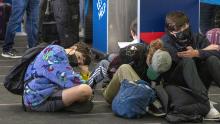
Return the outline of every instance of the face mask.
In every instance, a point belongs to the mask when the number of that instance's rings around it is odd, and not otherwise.
[[[71,55],[68,56],[70,66],[75,67],[79,65],[77,58],[75,54]]]
[[[189,28],[185,30],[177,33],[176,34],[177,43],[181,46],[189,46],[191,42],[191,33]]]

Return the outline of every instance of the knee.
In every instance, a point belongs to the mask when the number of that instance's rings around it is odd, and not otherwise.
[[[107,60],[101,60],[99,64],[101,66],[107,69],[109,65],[109,61]]]
[[[215,56],[211,56],[207,58],[207,62],[210,63],[216,62],[220,60]]]
[[[117,69],[122,70],[128,70],[126,69],[132,67],[128,64],[123,64]]]
[[[81,94],[83,98],[88,99],[92,96],[92,90],[90,86],[86,84],[81,84],[79,87],[80,94]]]

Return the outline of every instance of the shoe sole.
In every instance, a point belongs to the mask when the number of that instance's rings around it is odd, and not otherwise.
[[[220,118],[203,118],[203,120],[208,121],[220,121]]]
[[[166,115],[166,113],[164,113],[158,114],[153,112],[149,110],[148,109],[148,113],[154,116],[158,117],[162,117]]]
[[[21,58],[23,56],[13,56],[15,57],[3,54],[1,54],[2,57],[11,58]]]

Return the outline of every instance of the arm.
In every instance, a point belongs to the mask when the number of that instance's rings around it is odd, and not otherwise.
[[[190,47],[191,46],[187,47],[187,51],[179,52],[176,54],[180,57],[189,58],[197,57],[202,58],[206,58],[213,55],[219,57],[220,59],[220,52],[216,50],[219,49],[218,45],[210,45],[210,44],[207,38],[206,37],[199,34],[199,35],[196,36],[195,41],[194,48]]]
[[[54,83],[59,85],[60,87],[65,88],[69,88],[74,86],[75,85],[80,84],[84,82],[80,76],[80,75],[74,72],[72,68],[69,64],[68,58],[63,48],[54,46],[52,48],[45,52],[43,52],[43,56],[42,58],[44,62],[46,61],[42,67],[41,68],[43,71],[43,75]]]

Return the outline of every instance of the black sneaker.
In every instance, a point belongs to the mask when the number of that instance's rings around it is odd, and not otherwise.
[[[91,111],[93,107],[93,102],[89,100],[87,102],[79,103],[75,103],[72,105],[64,109],[65,111],[70,112],[79,113],[79,114],[83,113],[87,113]]]
[[[4,57],[9,58],[21,58],[23,56],[19,56],[15,54],[18,52],[14,49],[11,50],[7,52],[5,52],[3,51],[1,55]]]
[[[158,117],[162,117],[166,115],[166,113],[164,112],[162,107],[160,108],[155,107],[154,105],[150,105],[147,112],[152,115]]]

